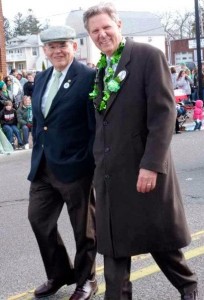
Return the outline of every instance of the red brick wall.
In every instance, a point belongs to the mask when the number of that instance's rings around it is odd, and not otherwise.
[[[184,39],[182,40],[172,40],[171,43],[171,50],[172,64],[175,64],[175,54],[179,52],[192,52],[194,55],[194,49],[189,49],[188,41],[191,39]],[[195,61],[195,58],[194,59]]]
[[[4,74],[2,75],[5,76],[7,75],[6,58],[5,39],[4,32],[4,28],[3,23],[4,25],[3,19],[2,2],[1,0],[0,1],[0,72]]]

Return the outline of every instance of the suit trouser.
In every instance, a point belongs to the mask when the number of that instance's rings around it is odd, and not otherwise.
[[[180,293],[181,295],[190,293],[194,291],[197,287],[197,278],[196,274],[191,271],[187,265],[185,258],[181,250],[174,250],[176,251],[160,252],[155,252],[151,253],[151,254],[163,273],[172,284]],[[106,287],[105,300],[132,300],[132,293],[131,284],[129,280],[130,276],[130,266],[131,258],[127,257],[118,259],[106,256],[104,256],[104,274],[106,283]]]
[[[57,180],[45,163],[42,163],[39,169],[36,180],[30,184],[30,198],[28,212],[28,217],[37,240],[45,268],[48,279],[66,279],[69,283],[77,282],[78,285],[83,285],[83,283],[95,273],[96,240],[95,235],[95,201],[93,193],[91,176],[83,178],[72,183],[62,183]],[[74,263],[74,269],[57,228],[57,222],[63,207],[66,202],[68,212],[73,230],[76,244],[76,253]]]

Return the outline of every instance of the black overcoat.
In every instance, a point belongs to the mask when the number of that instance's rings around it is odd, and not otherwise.
[[[185,217],[181,195],[170,151],[170,145],[174,129],[176,112],[173,92],[170,75],[165,57],[161,51],[151,46],[127,40],[121,59],[116,70],[116,74],[125,71],[127,75],[122,82],[120,90],[116,93],[112,93],[105,112],[100,113],[96,110],[96,137],[94,145],[94,152],[96,167],[94,181],[96,192],[96,222],[98,245],[98,252],[109,256],[120,257],[155,251],[161,251],[177,249],[187,245],[191,241]],[[146,169],[158,172],[156,189],[148,193],[143,194],[136,191],[136,184],[140,167]],[[103,87],[103,79],[104,69],[98,75],[100,94],[95,100],[95,106],[99,104]]]

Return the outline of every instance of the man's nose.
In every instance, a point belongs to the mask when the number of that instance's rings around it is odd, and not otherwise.
[[[107,35],[105,30],[100,30],[99,35],[101,37],[106,37]]]

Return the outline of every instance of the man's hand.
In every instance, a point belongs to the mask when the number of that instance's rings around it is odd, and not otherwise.
[[[136,187],[138,192],[145,193],[149,192],[155,188],[157,179],[157,174],[156,172],[144,169],[140,169],[137,184],[136,182]]]

